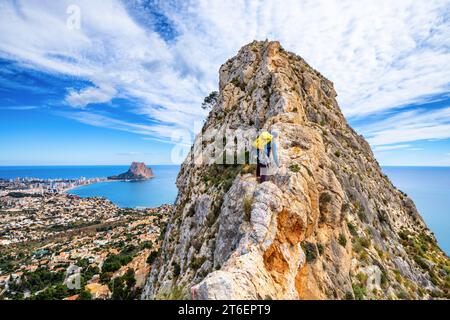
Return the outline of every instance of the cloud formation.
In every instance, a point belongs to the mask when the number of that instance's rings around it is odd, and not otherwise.
[[[406,144],[401,144],[397,145],[392,145],[380,146],[376,146],[374,149],[375,152],[389,151],[393,150],[404,149],[410,147],[410,145]]]
[[[24,67],[85,80],[92,84],[82,89],[67,88],[66,103],[76,108],[86,109],[82,113],[76,112],[72,118],[94,125],[108,126],[167,139],[175,127],[192,130],[192,123],[206,115],[200,107],[202,98],[217,87],[218,69],[224,61],[235,54],[242,45],[256,39],[279,39],[285,48],[302,56],[315,68],[335,83],[339,101],[346,116],[358,118],[377,113],[391,111],[413,103],[419,104],[449,92],[450,66],[450,2],[445,0],[417,1],[371,1],[285,0],[282,5],[276,0],[248,1],[235,0],[225,1],[192,0],[188,1],[121,1],[65,0],[59,1],[41,0],[17,1],[8,0],[0,2],[0,57],[16,61]],[[395,116],[377,124],[377,130],[366,130],[373,145],[402,143],[416,139],[429,139],[449,137],[449,125],[424,110],[415,114],[401,113],[397,116],[406,123],[406,127],[400,127]],[[106,120],[89,109],[91,104],[105,103],[115,98],[132,99],[138,103],[128,111],[141,115],[143,124],[135,124],[112,119]],[[81,9],[81,28],[73,30],[67,27],[67,7],[74,4]],[[429,119],[428,125],[422,125],[405,120],[408,116],[420,116]]]
[[[368,139],[369,143],[375,146],[387,145],[412,141],[424,140],[443,139],[450,138],[450,107],[429,111],[420,109],[409,111],[401,112],[385,120],[373,123],[365,129],[365,135]],[[386,146],[383,148],[389,148]]]
[[[109,102],[116,96],[117,92],[114,87],[107,86],[99,88],[89,87],[79,91],[71,90],[65,100],[69,104],[74,107],[79,107],[83,108],[90,104],[105,103]]]

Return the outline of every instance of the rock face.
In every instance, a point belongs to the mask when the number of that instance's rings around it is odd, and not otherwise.
[[[130,167],[128,171],[119,175],[115,176],[108,177],[108,179],[113,180],[146,180],[150,178],[154,177],[154,175],[151,168],[147,167],[145,163],[133,162]]]
[[[439,248],[432,232],[428,229],[409,197],[395,188],[381,170],[367,142],[348,125],[335,99],[336,93],[331,82],[309,66],[303,59],[282,49],[278,42],[255,42],[243,47],[236,56],[225,63],[220,70],[219,98],[181,169],[177,181],[179,194],[158,256],[142,294],[143,299],[186,298],[207,299],[395,299],[449,297],[449,260]],[[217,137],[227,131],[237,129],[255,131],[275,129],[279,132],[279,155],[282,166],[270,181],[259,184],[254,177],[254,165],[197,163],[195,155],[199,145],[208,155],[217,150]],[[223,151],[233,151],[234,143],[242,139],[224,139]]]

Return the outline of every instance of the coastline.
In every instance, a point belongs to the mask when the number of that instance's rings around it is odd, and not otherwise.
[[[146,179],[137,180],[129,179],[110,179],[106,178],[105,180],[94,181],[86,183],[87,184],[82,184],[75,186],[69,187],[62,190],[61,192],[66,193],[69,191],[82,187],[100,183],[104,183],[121,182],[142,182],[153,179],[155,176],[150,177],[152,178]],[[93,178],[96,179],[105,179],[103,178]]]
[[[106,180],[91,181],[87,183],[78,185],[76,186],[72,186],[64,189],[59,192],[63,193],[67,193],[72,190],[74,190],[81,187],[92,185],[99,183],[111,182],[115,182],[115,180],[111,180],[103,178],[94,178],[97,179],[104,179]]]
[[[5,191],[13,191],[24,190],[24,192],[29,193],[35,190],[40,193],[44,192],[53,193],[57,192],[65,194],[78,196],[82,198],[101,197],[108,199],[120,208],[154,208],[166,203],[173,204],[178,193],[176,181],[180,166],[176,165],[161,165],[152,167],[154,176],[147,180],[135,182],[126,180],[110,180],[106,178],[126,170],[125,166],[90,166],[82,168],[78,167],[47,167],[43,168],[26,167],[26,170],[14,168],[8,171],[0,166],[0,177],[9,180],[3,182]],[[121,182],[114,184],[101,182]],[[66,180],[58,183],[54,180]],[[0,189],[2,184],[0,181]]]

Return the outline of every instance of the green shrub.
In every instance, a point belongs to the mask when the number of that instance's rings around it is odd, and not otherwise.
[[[112,254],[108,255],[108,256],[105,260],[102,267],[102,272],[114,272],[120,269],[122,265],[123,266],[126,265],[130,262],[131,262],[132,258],[131,256],[126,253],[128,253],[130,248],[128,247],[118,255]]]
[[[424,259],[419,256],[415,255],[417,256],[414,256],[414,259],[417,264],[424,270],[429,271],[430,269],[429,265],[426,263]]]
[[[370,238],[366,237],[361,237],[360,239],[359,237],[359,242],[363,247],[368,248],[370,247],[371,243],[371,242]]]
[[[158,251],[152,251],[148,256],[146,260],[146,263],[149,264],[153,264],[153,263],[158,255]]]
[[[240,82],[238,77],[234,77],[230,82],[234,85],[238,87],[240,86]]]
[[[239,77],[236,77],[232,79],[231,82],[233,85],[239,88],[243,91],[245,91],[245,84],[240,82]]]
[[[153,247],[153,243],[150,241],[147,241],[143,242],[140,246],[140,250],[146,249],[150,249],[150,251]]]
[[[107,284],[110,280],[113,275],[113,273],[111,272],[102,272],[100,275],[100,283],[105,284]]]
[[[354,294],[356,300],[363,300],[366,293],[366,291],[365,287],[363,287],[357,284],[352,284],[352,286]]]
[[[388,216],[386,211],[384,210],[378,210],[378,219],[380,222],[381,223],[386,223],[390,222],[388,220]]]
[[[209,165],[204,168],[203,180],[206,181],[208,186],[213,186],[217,188],[221,189],[226,193],[232,185],[233,182],[237,175],[241,173],[243,165],[237,164],[226,164],[216,163],[218,164]],[[220,162],[220,158],[218,161]]]
[[[332,196],[327,192],[325,192],[321,194],[319,200],[320,205],[325,205],[331,202],[332,198]]]
[[[14,265],[15,260],[13,256],[7,255],[3,256],[0,256],[0,271],[2,271],[4,273],[9,273],[13,271],[15,266]]]
[[[368,279],[368,277],[365,273],[359,272],[361,273],[358,273],[356,277],[357,277],[357,278],[361,284],[366,284]]]
[[[346,292],[345,296],[345,300],[354,300],[353,294],[350,292]]]
[[[350,234],[355,237],[358,236],[357,229],[356,231],[356,226],[350,222],[347,223],[347,224]]]
[[[409,299],[409,296],[405,290],[401,289],[397,294],[397,297],[402,300],[406,300]]]
[[[346,237],[344,236],[346,235],[340,234],[338,240],[339,244],[344,247],[346,247],[347,241]]]
[[[382,288],[385,289],[387,288],[389,281],[389,279],[386,273],[384,271],[381,273],[381,277],[380,282]]]
[[[58,284],[58,285],[47,288],[36,295],[31,297],[30,300],[62,300],[67,297],[73,295],[77,293],[75,290],[69,290],[67,286],[63,284]]]
[[[190,266],[192,269],[197,270],[201,267],[206,260],[206,258],[202,256],[203,257],[195,258],[191,261]]]
[[[96,266],[88,266],[88,267],[84,269],[83,273],[83,277],[87,280],[93,279],[92,278],[93,276],[97,274],[100,274],[100,269]]]
[[[313,243],[307,242],[303,244],[302,245],[304,252],[305,250],[306,261],[309,262],[313,262],[317,257],[317,248],[315,244]]]
[[[173,286],[171,291],[167,294],[164,294],[156,297],[157,300],[185,300],[188,298],[188,294],[186,292],[185,288],[181,286]]]
[[[85,290],[82,290],[79,295],[78,301],[79,300],[92,300],[92,296],[90,292]]]
[[[129,268],[123,276],[114,278],[109,284],[110,289],[112,292],[112,297],[111,295],[112,300],[133,300],[137,298],[139,294],[138,290],[135,289],[136,282],[134,269]]]
[[[180,275],[181,269],[179,265],[180,264],[178,264],[175,262],[172,263],[173,269],[173,273],[175,277],[178,277]]]
[[[15,287],[16,291],[22,291],[22,292],[27,290],[33,293],[37,291],[43,290],[44,288],[54,286],[61,285],[65,277],[65,272],[52,272],[45,268],[40,268],[33,272],[25,272],[22,277],[20,283]]]
[[[300,166],[298,164],[294,164],[289,167],[292,172],[296,173],[300,171]]]
[[[322,255],[324,251],[324,246],[320,243],[318,243],[317,246],[318,251],[320,255]]]

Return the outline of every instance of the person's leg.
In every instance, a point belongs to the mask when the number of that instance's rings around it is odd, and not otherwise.
[[[259,159],[259,150],[257,150],[257,158],[256,173],[256,177],[258,181],[260,178],[261,171],[261,167]]]
[[[261,163],[257,162],[256,169],[256,177],[259,178],[260,176],[260,168],[261,170],[260,165],[260,164]]]
[[[267,166],[265,165],[260,164],[260,170],[259,168],[260,173],[259,177],[260,175],[259,182],[261,183],[265,181],[267,181],[268,178],[267,173]]]

